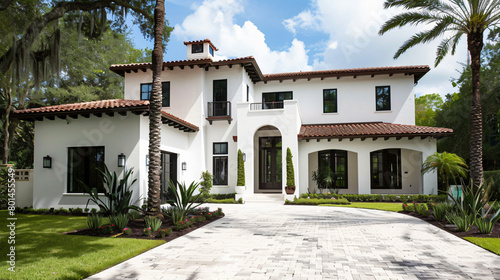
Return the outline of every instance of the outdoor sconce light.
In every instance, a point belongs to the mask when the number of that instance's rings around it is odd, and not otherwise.
[[[118,167],[124,167],[125,165],[125,160],[126,158],[124,154],[122,152],[119,156],[118,154]]]
[[[187,168],[187,166],[186,162],[182,162],[182,169],[184,172]]]
[[[146,166],[149,166],[149,155],[146,155]]]
[[[52,162],[52,158],[48,155],[44,157],[43,158],[43,168],[51,168]]]
[[[243,153],[243,161],[246,162],[246,153]]]

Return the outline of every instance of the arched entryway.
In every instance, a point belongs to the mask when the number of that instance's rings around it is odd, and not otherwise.
[[[282,193],[283,185],[283,154],[282,139],[280,131],[275,126],[263,126],[256,131],[254,138],[254,155],[256,155],[254,163],[255,164],[254,169],[254,182],[256,182],[254,188],[254,193]]]

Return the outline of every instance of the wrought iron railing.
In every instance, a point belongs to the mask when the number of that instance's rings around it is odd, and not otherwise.
[[[284,104],[283,101],[277,101],[273,102],[269,102],[255,103],[251,103],[250,106],[250,110],[259,110],[278,109],[282,109],[284,108]]]

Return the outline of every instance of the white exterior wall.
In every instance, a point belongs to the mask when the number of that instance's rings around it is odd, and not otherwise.
[[[34,179],[33,202],[33,208],[84,207],[89,197],[83,194],[67,193],[68,147],[105,146],[105,162],[111,172],[115,171],[121,178],[124,168],[117,167],[117,156],[123,152],[126,156],[126,169],[134,167],[134,172],[133,176],[139,179],[142,174],[138,165],[142,162],[145,166],[145,158],[140,157],[139,136],[139,116],[129,114],[122,116],[116,114],[113,118],[103,114],[102,119],[92,115],[87,119],[81,116],[77,119],[68,118],[66,121],[62,119],[35,121]],[[47,155],[52,156],[52,168],[42,168],[42,158]],[[137,201],[141,194],[136,191],[133,196],[132,201]],[[132,188],[137,189],[137,181]]]
[[[309,81],[305,79],[294,80],[271,81],[266,84],[262,83],[255,84],[255,102],[262,102],[262,92],[293,91],[293,100],[297,100],[300,105],[303,124],[343,123],[366,122],[380,122],[415,125],[415,110],[413,88],[413,76],[406,76],[402,74],[396,74],[392,76],[387,75],[365,76],[354,77],[326,78],[322,80],[318,78],[314,78]],[[376,111],[375,102],[375,86],[391,86],[391,111]],[[337,97],[338,113],[323,113],[323,89],[337,89]]]
[[[203,43],[203,52],[201,53],[192,53],[192,44],[187,45],[187,56],[186,56],[188,60],[200,59],[209,58],[213,58],[209,51],[209,46],[210,46],[208,42],[204,42],[206,43]],[[214,50],[214,55],[215,53],[215,48]]]

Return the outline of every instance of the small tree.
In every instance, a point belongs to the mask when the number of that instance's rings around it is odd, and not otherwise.
[[[201,176],[202,182],[201,180],[200,185],[202,186],[200,189],[201,196],[205,198],[208,198],[211,188],[213,184],[212,183],[213,175],[207,170],[204,172],[202,172]]]
[[[456,184],[456,177],[467,177],[467,166],[464,159],[457,155],[453,153],[449,153],[445,152],[441,153],[436,152],[428,157],[425,161],[422,168],[422,174],[433,171],[437,172],[439,177],[445,185],[445,191],[447,192],[450,185],[450,179],[453,179]]]
[[[293,157],[291,152],[290,148],[287,148],[287,156],[286,160],[287,174],[287,181],[286,186],[291,187],[295,187],[294,170],[292,158]]]
[[[245,172],[244,167],[243,154],[239,148],[238,153],[238,171],[237,186],[245,186]]]

